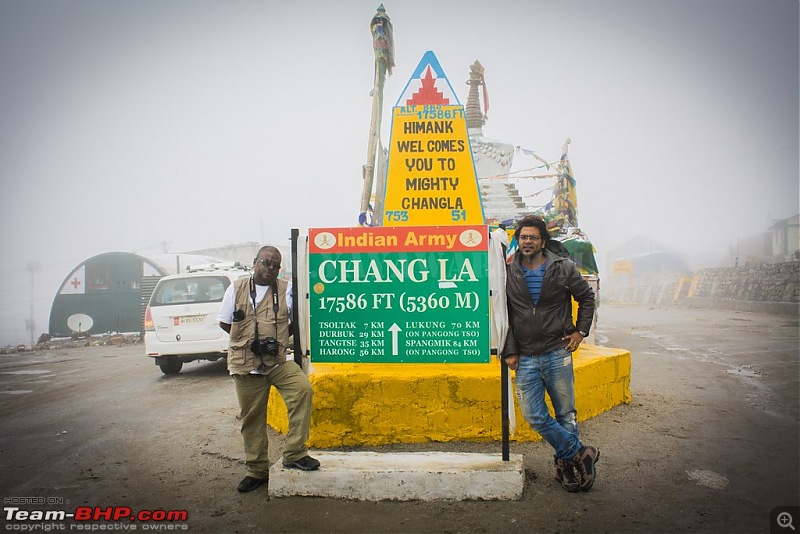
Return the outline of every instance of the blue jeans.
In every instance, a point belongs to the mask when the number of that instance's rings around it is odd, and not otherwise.
[[[579,451],[583,444],[579,441],[576,417],[572,354],[563,348],[537,356],[520,356],[516,376],[516,394],[522,414],[531,427],[545,439],[555,450],[555,459],[572,459]],[[555,419],[550,415],[545,399],[545,391],[549,395],[555,412]]]

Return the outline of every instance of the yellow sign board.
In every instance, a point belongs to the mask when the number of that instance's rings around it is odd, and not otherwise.
[[[429,51],[423,57],[393,112],[383,218],[383,226],[485,225],[478,183],[467,130],[464,107],[460,105],[433,53]]]
[[[633,274],[633,265],[631,261],[625,260],[615,260],[612,264],[612,272],[616,274]]]

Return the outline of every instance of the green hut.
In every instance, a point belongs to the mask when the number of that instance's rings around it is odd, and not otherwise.
[[[52,337],[68,337],[74,335],[94,335],[110,332],[129,333],[142,331],[144,310],[155,285],[160,278],[168,274],[167,270],[155,262],[133,253],[119,252],[108,252],[87,259],[70,272],[61,285],[51,308],[49,332]]]

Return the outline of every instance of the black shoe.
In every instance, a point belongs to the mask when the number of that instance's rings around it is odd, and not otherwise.
[[[317,460],[307,455],[299,459],[292,461],[287,461],[285,458],[282,463],[285,468],[294,468],[299,469],[305,471],[312,471],[318,469],[320,466],[320,462]]]
[[[266,483],[267,483],[268,479],[261,479],[250,476],[246,476],[239,484],[237,488],[238,491],[243,493],[251,491]]]

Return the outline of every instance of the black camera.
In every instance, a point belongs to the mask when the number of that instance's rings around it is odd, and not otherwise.
[[[280,345],[276,339],[272,337],[266,337],[268,338],[254,340],[251,345],[251,351],[258,356],[265,355],[277,356],[280,351]]]

